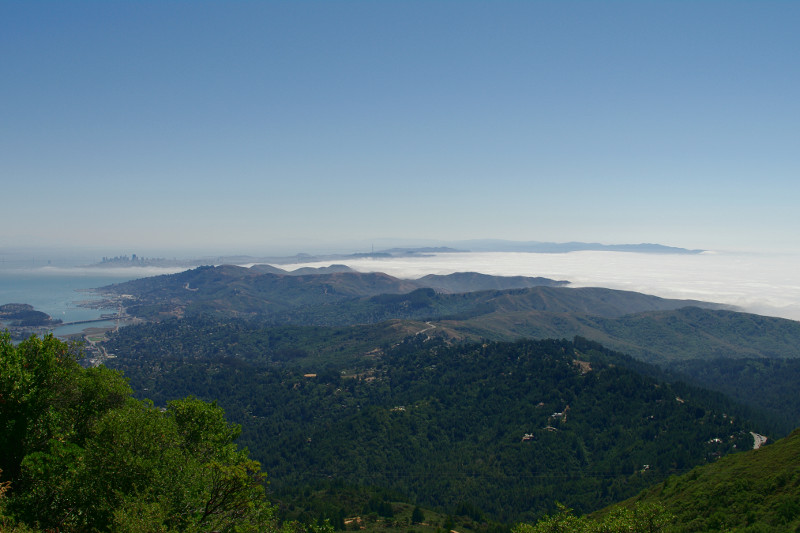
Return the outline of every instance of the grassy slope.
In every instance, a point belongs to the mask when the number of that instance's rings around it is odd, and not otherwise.
[[[800,322],[731,311],[685,307],[680,309],[634,312],[624,316],[599,316],[560,309],[556,312],[527,309],[511,309],[506,306],[484,315],[448,325],[466,333],[491,338],[511,339],[521,337],[571,337],[578,335],[600,342],[607,346],[646,361],[662,363],[678,360],[698,359],[763,357],[776,358],[800,358]]]
[[[676,531],[797,531],[800,527],[800,430],[796,430],[791,435],[761,449],[727,456],[712,464],[699,467],[684,475],[672,477],[619,505],[630,506],[637,502],[662,503],[676,518]]]

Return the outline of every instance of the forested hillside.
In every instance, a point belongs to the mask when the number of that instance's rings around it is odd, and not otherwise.
[[[292,501],[304,487],[333,482],[354,486],[378,486],[403,495],[407,500],[446,510],[469,504],[494,519],[507,522],[536,517],[560,501],[586,512],[629,496],[668,475],[754,445],[750,431],[761,428],[744,419],[742,410],[718,395],[681,385],[663,384],[622,367],[630,359],[585,341],[531,341],[448,345],[444,340],[417,335],[344,366],[318,358],[319,371],[252,357],[205,355],[186,351],[150,355],[146,348],[126,357],[119,348],[113,365],[126,371],[135,390],[160,404],[188,394],[217,399],[232,419],[243,425],[242,443],[264,464],[277,497]]]
[[[138,396],[152,398],[158,406],[188,395],[218,401],[232,420],[242,425],[241,441],[271,475],[270,492],[288,517],[328,517],[337,528],[344,528],[344,517],[366,513],[390,516],[389,498],[449,514],[462,512],[471,517],[458,527],[487,530],[486,520],[504,523],[536,519],[562,502],[582,514],[623,499],[662,479],[753,446],[755,431],[777,438],[800,424],[800,398],[792,393],[800,352],[800,323],[734,312],[709,303],[664,299],[638,293],[597,288],[568,288],[540,278],[507,279],[467,273],[426,277],[434,288],[380,274],[360,274],[340,267],[289,274],[263,268],[205,267],[188,272],[122,284],[105,290],[132,313],[152,321],[117,331],[103,345],[112,366],[124,370]],[[741,403],[685,383],[709,387],[734,395]],[[519,283],[524,287],[458,292],[469,287],[508,287]],[[600,341],[635,358],[605,348],[592,341]],[[549,340],[508,342],[523,337]]]
[[[664,313],[658,323],[674,325],[674,332],[666,326],[655,329],[626,329],[630,340],[615,342],[595,329],[577,328],[579,333],[588,333],[590,338],[606,340],[615,347],[627,346],[633,354],[650,346],[671,354],[672,360],[662,361],[662,368],[646,365],[635,367],[637,371],[669,381],[681,380],[728,394],[740,402],[762,410],[769,418],[772,429],[784,435],[800,424],[800,397],[792,392],[800,381],[800,359],[796,359],[800,344],[800,324],[790,321],[740,313],[688,308]],[[129,358],[160,355],[170,357],[180,354],[185,358],[236,357],[251,361],[287,363],[316,372],[333,365],[346,365],[373,355],[411,334],[432,335],[454,340],[480,339],[465,322],[446,320],[425,322],[393,320],[379,323],[326,328],[314,326],[266,326],[258,319],[251,320],[201,316],[179,320],[174,319],[122,329],[106,346],[113,353],[120,353]],[[555,339],[575,330],[567,326],[574,323],[604,322],[606,326],[635,320],[635,314],[614,319],[551,313],[554,327],[550,332]],[[743,338],[742,328],[759,326],[750,339]],[[764,336],[763,355],[758,358],[759,341]],[[698,317],[697,326],[691,327],[687,317]],[[491,325],[483,330],[491,340]],[[669,353],[669,338],[675,345]],[[668,318],[671,314],[682,318],[673,320]],[[691,331],[698,340],[692,342]],[[504,320],[514,321],[513,315]]]

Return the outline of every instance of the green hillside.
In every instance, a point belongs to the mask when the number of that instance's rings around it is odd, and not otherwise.
[[[677,361],[696,359],[741,358],[800,358],[800,322],[721,309],[662,304],[661,308],[643,308],[656,303],[619,291],[605,293],[607,289],[558,289],[558,291],[574,291],[571,305],[561,298],[538,306],[525,302],[530,297],[523,297],[515,292],[504,296],[505,303],[480,315],[442,323],[461,331],[489,338],[512,339],[522,337],[569,337],[578,335],[590,338],[643,360],[670,365]],[[585,298],[582,304],[577,303],[579,298]]]
[[[329,270],[303,275],[282,275],[239,267],[203,267],[178,274],[142,279],[106,287],[101,290],[133,315],[152,320],[168,317],[195,317],[209,313],[223,318],[240,317],[266,325],[299,325],[348,326],[356,324],[376,324],[389,320],[429,321],[459,337],[475,339],[510,340],[521,338],[570,338],[581,335],[648,362],[671,365],[678,361],[724,358],[768,358],[787,359],[800,357],[800,322],[725,310],[713,303],[666,299],[634,292],[605,289],[547,286],[559,283],[541,278],[487,276],[473,273],[458,273],[447,276],[428,276],[415,281],[398,279],[384,274]],[[507,287],[519,285],[523,288],[459,292],[487,286]],[[454,293],[436,292],[445,289]]]
[[[285,275],[228,265],[216,267],[203,267],[175,274],[151,277],[104,287],[98,290],[125,306],[130,314],[148,319],[171,316],[188,316],[207,313],[255,317],[274,323],[329,325],[347,325],[355,323],[374,323],[393,318],[422,319],[453,317],[475,317],[495,312],[541,311],[615,317],[637,312],[675,309],[689,305],[721,307],[715,304],[694,301],[665,299],[633,292],[594,288],[573,289],[560,286],[563,282],[540,278],[486,276],[473,273],[458,273],[445,276],[428,276],[419,280],[403,280],[385,274],[322,270],[304,275]],[[478,288],[497,287],[504,290],[474,290]]]
[[[800,323],[787,320],[719,310],[685,308],[672,311],[651,312],[611,318],[569,313],[540,311],[498,312],[464,320],[394,320],[350,326],[344,325],[329,328],[307,325],[273,326],[259,318],[244,320],[225,317],[197,316],[124,328],[106,346],[113,353],[124,351],[129,359],[143,354],[192,357],[238,357],[249,360],[285,362],[317,370],[334,361],[341,364],[369,357],[412,334],[466,340],[512,340],[522,337],[508,330],[523,331],[528,338],[586,337],[623,352],[648,360],[643,354],[660,350],[661,373],[655,367],[642,367],[637,370],[671,381],[681,380],[728,394],[740,402],[761,409],[776,425],[769,426],[785,435],[800,424],[800,396],[793,393],[800,381]],[[371,298],[376,309],[410,312],[442,297],[422,289],[406,295],[382,295]],[[559,289],[542,288],[532,293],[533,289],[445,296],[471,302],[493,293],[503,300],[510,298],[519,306],[531,307],[542,300],[535,294]],[[342,319],[347,315],[336,313],[341,307],[331,306],[329,310],[333,318]],[[650,305],[649,297],[639,294],[641,304]],[[601,327],[614,331],[617,337],[609,336]],[[636,293],[626,294],[626,301],[631,302]],[[647,326],[654,321],[660,325],[656,330]],[[551,307],[556,304],[551,298],[544,300]],[[602,297],[605,291],[590,291]],[[321,313],[318,308],[309,312]]]
[[[675,532],[703,531],[792,532],[800,530],[800,430],[796,430],[789,436],[759,449],[729,456],[709,465],[699,467],[686,474],[672,477],[619,505],[629,507],[635,504],[659,504],[675,517]]]
[[[338,268],[285,274],[233,267],[205,267],[176,275],[140,280],[106,289],[124,301],[131,313],[160,320],[116,331],[103,346],[116,357],[108,362],[128,374],[138,396],[152,398],[159,406],[186,395],[217,401],[242,428],[242,441],[271,473],[271,489],[288,517],[328,517],[339,527],[344,519],[368,512],[384,517],[369,527],[398,527],[388,510],[391,502],[409,516],[415,503],[443,516],[465,509],[478,518],[506,522],[536,519],[560,502],[585,513],[631,495],[653,483],[753,445],[752,431],[780,437],[800,423],[800,398],[795,392],[800,374],[800,322],[729,311],[708,303],[666,299],[627,291],[538,285],[538,278],[505,279],[468,273],[427,277],[436,289],[381,274],[363,274]],[[613,515],[617,525],[667,516],[647,501],[632,511]],[[721,395],[685,385],[682,380],[724,392],[762,413],[737,405]],[[721,524],[718,517],[699,509],[694,515],[705,520],[697,530]],[[490,527],[475,518],[455,523],[467,531]],[[508,342],[520,338],[576,338],[575,342],[549,340]],[[495,287],[490,290],[458,293],[458,288]],[[784,501],[781,516],[790,516],[793,507]],[[564,511],[552,520],[576,518]],[[604,343],[617,353],[583,338]],[[501,290],[513,284],[534,285]]]
[[[338,359],[335,353],[305,357],[302,368],[270,356],[270,346],[280,347],[280,328],[263,345],[263,360],[252,350],[245,358],[234,353],[195,352],[189,344],[171,354],[149,349],[160,341],[109,343],[118,357],[110,362],[128,375],[134,388],[160,405],[187,394],[218,401],[232,420],[242,425],[242,442],[270,473],[272,488],[281,499],[297,502],[306,488],[328,483],[386,488],[410,501],[451,512],[463,504],[471,505],[493,519],[508,522],[537,516],[561,501],[586,512],[631,495],[666,476],[706,462],[722,454],[752,447],[754,425],[743,418],[741,409],[715,394],[685,386],[660,383],[623,367],[634,361],[587,341],[522,341],[515,343],[448,344],[447,340],[418,334],[358,358]],[[334,345],[346,339],[333,329],[330,336]],[[235,347],[253,345],[241,336]],[[212,345],[221,338],[205,338]],[[323,329],[312,335],[326,336]]]

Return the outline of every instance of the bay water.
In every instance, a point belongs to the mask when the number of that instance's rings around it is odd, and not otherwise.
[[[158,270],[143,268],[108,269],[73,267],[53,267],[47,266],[35,268],[0,268],[0,305],[11,303],[30,304],[38,311],[45,312],[54,319],[59,319],[65,323],[99,319],[103,314],[114,313],[116,309],[97,309],[80,306],[85,302],[97,302],[103,298],[91,289],[158,274],[175,272],[175,269],[162,269]],[[106,327],[114,325],[114,321],[99,321],[86,324],[75,324],[56,327],[53,331],[54,335],[61,336],[79,333],[88,327]]]

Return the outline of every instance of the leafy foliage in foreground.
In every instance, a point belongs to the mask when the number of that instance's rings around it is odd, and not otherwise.
[[[513,533],[656,533],[670,531],[670,524],[673,519],[660,505],[640,505],[630,508],[620,507],[598,518],[592,518],[585,516],[575,516],[570,509],[562,506],[558,513],[544,517],[534,524],[521,524],[513,529]]]
[[[14,347],[6,333],[0,337],[0,458],[3,498],[0,502],[0,527],[24,532],[29,527],[66,532],[75,531],[262,531],[275,528],[270,505],[265,501],[260,466],[234,444],[240,428],[227,423],[219,406],[191,398],[169,402],[165,410],[132,398],[126,381],[116,372],[104,368],[82,369],[77,362],[76,349],[52,337],[32,337]]]

